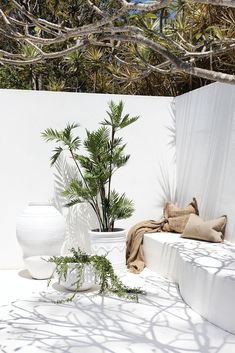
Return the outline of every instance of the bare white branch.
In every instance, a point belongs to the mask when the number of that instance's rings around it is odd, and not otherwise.
[[[198,3],[210,4],[213,5],[220,6],[235,7],[235,0],[193,0],[193,2]]]
[[[87,0],[88,5],[99,15],[103,17],[104,16],[104,12],[91,1],[89,0]]]
[[[153,1],[150,3],[137,3],[129,2],[125,0],[119,0],[119,1],[126,10],[137,10],[145,12],[151,12],[156,11],[162,8],[170,6],[171,0],[167,0]]]
[[[98,15],[98,19],[91,23],[80,26],[71,26],[51,22],[46,19],[39,18],[29,11],[16,0],[9,0],[22,15],[21,19],[16,19],[3,11],[0,5],[0,33],[7,38],[13,39],[18,43],[26,44],[33,48],[33,52],[32,57],[28,57],[20,53],[12,53],[5,50],[0,50],[0,63],[4,64],[21,65],[35,64],[45,60],[64,57],[80,48],[85,48],[90,45],[115,49],[115,54],[119,48],[120,43],[135,43],[136,47],[136,51],[138,59],[132,63],[133,67],[138,66],[140,74],[132,78],[136,80],[153,71],[164,73],[168,73],[174,71],[179,72],[183,72],[200,77],[212,80],[216,80],[235,84],[235,77],[232,75],[196,67],[196,64],[200,62],[200,58],[209,57],[212,55],[219,55],[235,49],[235,38],[228,38],[211,41],[206,44],[202,41],[196,45],[191,44],[184,38],[182,34],[177,33],[179,39],[174,39],[161,33],[145,33],[140,27],[119,25],[117,20],[123,15],[127,16],[131,14],[135,11],[139,13],[151,12],[156,13],[158,10],[169,6],[172,0],[159,0],[141,3],[136,3],[132,1],[122,0],[116,0],[120,5],[112,14],[102,10],[91,0],[86,0],[89,7]],[[155,65],[144,57],[138,47],[138,46],[150,49],[159,55],[158,62],[162,60],[160,64]],[[217,5],[235,7],[235,0],[192,0],[196,3],[206,3]],[[54,44],[64,44],[62,50],[53,51]],[[36,34],[29,30],[30,27],[36,27],[40,29]],[[130,63],[116,55],[117,60],[125,62],[129,65]],[[122,50],[125,50],[125,45],[122,45]]]
[[[6,23],[4,24],[10,25],[10,23],[7,17],[1,9],[0,10],[0,16],[4,19],[2,20]]]

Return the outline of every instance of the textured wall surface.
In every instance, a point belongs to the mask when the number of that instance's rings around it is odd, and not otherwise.
[[[0,90],[1,119],[0,140],[1,164],[0,183],[1,187],[0,238],[1,242],[0,253],[0,268],[16,268],[22,265],[20,248],[15,238],[15,221],[17,217],[29,201],[46,201],[54,198],[58,207],[65,215],[68,223],[67,246],[77,243],[85,246],[87,230],[94,222],[91,212],[84,205],[72,209],[66,213],[61,207],[62,201],[60,195],[64,183],[68,177],[66,162],[61,160],[58,170],[52,170],[49,166],[49,161],[52,145],[45,143],[40,136],[41,131],[48,127],[62,129],[68,121],[77,121],[81,126],[78,132],[83,136],[85,127],[92,130],[98,126],[98,122],[102,120],[107,109],[107,102],[112,99],[117,102],[121,99],[125,102],[125,111],[133,115],[141,115],[139,121],[127,128],[123,135],[124,139],[127,143],[127,153],[131,153],[131,158],[126,166],[115,175],[114,185],[117,190],[125,193],[135,201],[136,210],[132,218],[119,223],[127,228],[139,221],[146,219],[156,219],[161,216],[162,206],[166,199],[174,199],[175,177],[175,138],[174,115],[172,111],[172,98],[104,95],[6,90]]]
[[[226,239],[235,243],[235,87],[231,85],[215,83],[189,93],[180,96],[175,99],[176,121],[176,137],[177,189],[177,199],[180,205],[182,205],[190,201],[192,196],[196,196],[199,204],[199,209],[202,217],[206,219],[214,218],[225,214],[229,217],[226,232]]]

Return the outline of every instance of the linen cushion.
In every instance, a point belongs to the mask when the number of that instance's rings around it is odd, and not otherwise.
[[[164,212],[164,216],[165,218],[178,217],[188,215],[192,213],[199,215],[198,207],[196,199],[197,198],[193,198],[192,202],[187,206],[182,208],[177,206],[174,204],[170,202],[167,202],[165,205]]]
[[[186,216],[174,217],[168,218],[166,223],[165,223],[163,227],[163,231],[170,232],[183,233],[184,230],[187,223],[189,219],[190,215],[184,215]]]
[[[224,238],[224,234],[227,220],[227,216],[222,216],[216,219],[210,220],[205,221],[197,215],[193,214],[191,214],[181,237],[186,238],[201,240],[207,241],[210,242],[222,242]]]
[[[199,214],[197,203],[196,199],[194,197],[192,201],[188,206],[181,208],[179,207],[170,202],[167,202],[164,209],[164,215],[166,222],[163,227],[163,231],[170,232],[184,233],[183,232],[187,223],[189,219],[190,214]]]

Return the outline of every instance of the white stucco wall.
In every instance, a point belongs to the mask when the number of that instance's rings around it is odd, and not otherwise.
[[[228,216],[228,222],[226,230],[226,239],[235,242],[235,86],[233,85],[215,83],[175,98],[176,117],[177,183],[177,199],[182,206],[195,195],[199,204],[200,215],[206,219],[218,217],[224,214]]]
[[[112,99],[116,101],[123,100],[125,104],[125,111],[133,115],[141,115],[139,121],[126,129],[123,135],[127,143],[127,152],[131,154],[131,158],[127,166],[120,170],[115,178],[115,186],[118,191],[124,192],[135,201],[136,210],[131,219],[120,223],[127,228],[133,224],[144,219],[158,219],[161,215],[163,202],[168,198],[174,198],[174,165],[175,157],[174,134],[174,120],[171,107],[172,98],[166,97],[124,96],[26,91],[8,90],[0,90],[1,119],[0,140],[1,164],[0,183],[1,187],[0,238],[1,243],[0,252],[0,268],[15,268],[22,265],[21,252],[15,236],[15,221],[17,217],[29,201],[44,201],[52,198],[54,194],[54,182],[53,171],[49,166],[52,145],[45,143],[40,136],[41,131],[48,127],[62,129],[68,121],[77,121],[81,126],[80,131],[84,132],[84,128],[92,129],[97,127],[98,122],[102,120],[107,109],[107,102]],[[75,219],[76,227],[75,237],[84,236],[86,225],[83,219],[80,227],[77,213]]]

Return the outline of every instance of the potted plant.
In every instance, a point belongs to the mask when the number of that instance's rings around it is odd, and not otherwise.
[[[48,282],[48,286],[56,273],[59,283],[66,288],[75,292],[65,299],[56,301],[56,303],[71,302],[78,292],[86,290],[90,288],[95,284],[98,284],[99,288],[99,294],[113,294],[119,297],[138,301],[138,294],[144,294],[144,291],[138,288],[132,288],[125,285],[122,282],[115,273],[111,263],[105,256],[93,255],[89,255],[81,251],[80,249],[76,250],[73,247],[70,251],[72,255],[64,256],[53,256],[46,261],[55,264],[55,269],[51,277]]]
[[[115,222],[120,219],[124,219],[130,217],[134,210],[133,202],[126,197],[125,194],[119,194],[116,190],[112,189],[112,178],[114,173],[128,162],[130,156],[124,153],[125,147],[122,138],[118,135],[119,131],[130,125],[136,121],[139,117],[130,117],[129,114],[123,115],[123,102],[115,103],[111,101],[107,113],[107,117],[100,124],[101,126],[96,130],[92,132],[86,130],[86,136],[82,144],[80,136],[74,136],[73,132],[79,125],[74,123],[66,125],[64,130],[60,131],[50,128],[46,129],[42,134],[43,138],[47,141],[54,141],[57,145],[53,151],[51,159],[51,165],[55,164],[59,157],[63,151],[68,151],[77,170],[77,177],[70,181],[69,187],[64,190],[64,194],[68,200],[66,206],[70,207],[83,202],[88,202],[92,208],[97,218],[98,228],[89,232],[91,241],[91,247],[93,252],[99,255],[108,253],[108,257],[112,263],[115,269],[123,270],[125,267],[125,250],[126,230],[115,227]]]

